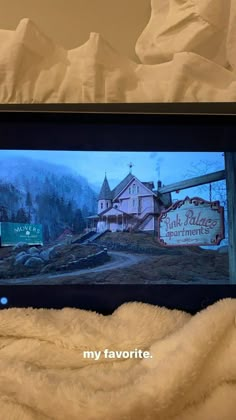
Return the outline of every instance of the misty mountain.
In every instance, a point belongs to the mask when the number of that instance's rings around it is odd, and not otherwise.
[[[77,207],[81,209],[86,206],[87,210],[90,212],[96,212],[97,206],[97,194],[90,186],[87,179],[65,166],[51,163],[41,160],[32,159],[27,157],[21,157],[17,156],[1,159],[0,157],[0,182],[6,184],[12,184],[21,196],[21,201],[24,202],[27,192],[30,193],[33,201],[34,202],[37,196],[44,193],[57,196],[61,198],[66,202],[71,201]]]

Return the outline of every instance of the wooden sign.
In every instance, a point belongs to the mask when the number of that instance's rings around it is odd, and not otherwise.
[[[191,199],[188,197],[175,203],[167,210],[162,212],[158,220],[158,241],[165,246],[200,246],[219,245],[224,238],[224,209],[218,201],[213,202],[209,202],[197,197]]]

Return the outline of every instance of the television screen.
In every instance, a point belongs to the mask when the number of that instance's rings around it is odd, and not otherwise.
[[[0,150],[0,233],[1,237],[0,260],[0,285],[116,284],[229,284],[229,279],[227,191],[225,177],[225,164],[223,151],[114,151],[96,150],[92,151],[70,150],[11,150]]]

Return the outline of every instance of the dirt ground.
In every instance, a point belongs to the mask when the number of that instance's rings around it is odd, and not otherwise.
[[[98,284],[102,283],[109,284],[141,284],[139,283],[152,284],[160,283],[169,284],[173,283],[196,284],[208,284],[212,283],[219,284],[225,284],[229,283],[229,267],[228,254],[222,254],[214,250],[190,246],[184,247],[173,247],[166,248],[159,244],[155,236],[143,233],[125,233],[121,232],[113,233],[108,232],[97,241],[100,245],[107,246],[108,252],[117,251],[137,254],[141,253],[146,255],[146,259],[136,264],[129,267],[85,274],[81,277],[76,276],[60,280],[65,283],[94,283]]]
[[[228,275],[228,256],[219,254],[214,256],[204,255],[190,255],[180,259],[179,256],[173,256],[163,255],[159,257],[147,257],[147,259],[135,265],[125,268],[89,273],[82,276],[66,277],[60,279],[60,282],[66,284],[85,283],[106,284],[168,284],[178,283],[191,284],[208,284],[212,283],[219,284],[226,284],[229,282]]]
[[[220,253],[216,251],[203,249],[199,247],[189,247],[167,248],[162,246],[157,242],[156,238],[149,234],[139,233],[132,234],[128,233],[110,233],[108,232],[97,241],[99,245],[106,246],[111,257],[111,261],[118,262],[112,269],[102,267],[95,270],[84,270],[81,274],[73,273],[62,275],[56,279],[44,278],[41,284],[74,284],[78,283],[85,284],[169,284],[229,284],[229,269],[228,254]],[[55,268],[74,258],[84,257],[98,249],[95,245],[82,246],[78,245],[65,245],[53,262],[55,266],[54,273],[58,272]],[[137,255],[136,261],[126,266],[119,265],[119,259],[116,254],[124,257],[126,255],[131,257]],[[25,277],[34,274],[27,270],[27,272],[14,268],[15,272],[15,278]],[[0,251],[0,258],[7,257],[11,250],[2,248]],[[53,274],[53,270],[50,270],[50,274]],[[137,257],[143,255],[142,259]]]

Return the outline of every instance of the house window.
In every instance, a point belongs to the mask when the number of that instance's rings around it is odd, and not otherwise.
[[[142,201],[140,197],[138,200],[138,213],[141,213],[142,209]]]
[[[139,194],[139,186],[137,186],[137,194]]]
[[[135,207],[136,201],[137,200],[133,199],[133,209]]]
[[[101,203],[101,209],[103,209],[103,203]]]
[[[107,209],[109,207],[109,203],[107,201],[106,205]]]
[[[136,191],[135,184],[133,184],[132,189],[132,194],[135,194],[135,189]]]
[[[129,187],[129,194],[131,194],[131,187]]]

